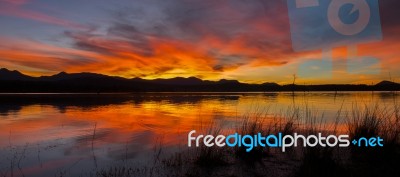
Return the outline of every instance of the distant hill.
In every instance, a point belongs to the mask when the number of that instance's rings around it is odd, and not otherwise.
[[[50,76],[42,76],[38,78],[37,79],[37,80],[48,81],[60,81],[64,80],[81,79],[99,79],[110,78],[114,78],[116,79],[118,77],[111,77],[106,75],[91,73],[77,73],[69,74],[65,72],[60,72],[60,73]],[[121,77],[120,79],[122,79]]]
[[[397,83],[390,81],[385,81],[387,80],[383,81],[382,81],[375,85],[378,86],[390,86],[399,85],[399,83]]]
[[[348,84],[322,85],[280,85],[273,83],[254,84],[242,83],[236,80],[230,80],[222,79],[218,81],[212,81],[204,80],[194,77],[185,78],[179,77],[168,79],[161,79],[147,80],[139,78],[134,78],[130,79],[93,73],[69,73],[63,72],[50,76],[33,77],[25,75],[17,71],[11,71],[4,68],[0,70],[0,92],[4,93],[27,92],[74,92],[78,93],[89,92],[174,92],[246,92],[255,91],[259,92],[274,91],[360,91],[383,90],[400,90],[400,84],[388,81],[383,81],[375,85],[352,85]]]
[[[28,76],[23,74],[18,71],[11,71],[7,69],[3,68],[1,68],[0,71],[0,81],[9,80],[15,80],[22,81],[33,80],[33,77]]]
[[[390,81],[382,81],[380,82],[374,86],[376,88],[374,89],[381,90],[399,90],[400,86],[400,84],[398,83],[397,83]]]

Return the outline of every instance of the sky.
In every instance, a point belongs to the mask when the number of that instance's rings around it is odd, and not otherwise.
[[[84,72],[91,72],[128,78],[139,77],[147,79],[182,77],[196,77],[207,80],[234,79],[248,83],[275,82],[281,84],[292,83],[294,76],[298,84],[355,83],[371,84],[384,80],[400,81],[400,15],[400,0],[379,0],[379,10],[382,33],[382,40],[359,44],[355,47],[339,46],[331,49],[331,54],[324,49],[316,49],[305,51],[294,51],[292,45],[287,0],[167,0],[29,0],[0,0],[0,67],[18,71],[33,76],[52,75],[64,71],[69,73]],[[355,72],[352,66],[363,66]],[[361,57],[349,59],[350,54]]]

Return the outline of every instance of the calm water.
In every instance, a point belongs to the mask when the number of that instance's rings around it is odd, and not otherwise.
[[[316,114],[321,115],[326,123],[333,123],[338,110],[342,108],[342,112],[351,111],[351,108],[377,105],[386,109],[392,109],[399,95],[389,92],[318,92],[302,93],[287,93],[164,93],[89,95],[65,94],[36,94],[20,95],[4,94],[0,96],[0,176],[53,176],[60,173],[66,176],[75,176],[89,174],[97,169],[129,163],[140,165],[146,164],[153,155],[155,146],[161,143],[166,152],[178,151],[186,146],[187,132],[213,122],[226,129],[231,129],[239,122],[242,115],[265,111],[269,115],[284,115],[289,108],[297,107],[303,112],[307,106]]]

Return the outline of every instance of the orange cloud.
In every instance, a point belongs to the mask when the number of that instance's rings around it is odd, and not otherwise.
[[[21,17],[56,25],[68,27],[60,38],[64,41],[57,46],[38,41],[2,37],[0,47],[1,65],[37,75],[44,74],[53,74],[61,71],[74,72],[93,72],[126,77],[163,78],[196,76],[205,79],[220,79],[225,77],[250,82],[258,82],[273,81],[283,83],[291,78],[297,71],[295,67],[305,60],[321,58],[321,51],[294,52],[291,46],[289,26],[286,5],[283,1],[266,1],[250,3],[238,1],[230,2],[223,1],[179,2],[172,2],[166,9],[172,8],[172,10],[166,10],[161,8],[160,13],[165,11],[161,19],[153,20],[157,14],[149,14],[138,12],[134,14],[117,11],[123,13],[98,29],[88,29],[79,24],[47,15],[41,12],[25,9],[23,5],[30,2],[25,0],[13,1],[7,0],[5,6],[0,6],[0,14]],[[381,59],[384,72],[396,70],[394,66],[399,62],[397,49],[399,45],[397,32],[400,28],[392,25],[393,21],[383,21],[384,41],[372,44],[364,44],[359,46],[359,55],[375,56]],[[335,78],[325,82],[353,82],[357,80],[378,80],[384,78],[384,75],[374,76],[355,76],[346,74],[345,67],[342,61],[334,72]],[[335,57],[335,61],[341,60],[347,56],[347,50],[340,50]],[[304,78],[299,78],[299,81],[309,81]],[[146,23],[134,21],[143,19]],[[386,16],[392,14],[385,10]],[[138,17],[133,20],[129,17]]]

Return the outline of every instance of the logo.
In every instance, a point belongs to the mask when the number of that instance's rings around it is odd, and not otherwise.
[[[309,77],[309,72],[316,68],[321,68],[316,71],[320,76],[331,76],[332,68],[332,54],[331,50],[336,47],[347,46],[348,50],[347,67],[347,72],[357,74],[379,74],[380,68],[375,66],[379,65],[379,60],[373,57],[362,56],[357,56],[357,45],[363,43],[370,42],[374,42],[382,40],[382,34],[380,21],[378,0],[287,0],[291,34],[292,46],[294,51],[323,50],[323,58],[316,61],[309,61],[302,64],[299,68],[299,76]]]

